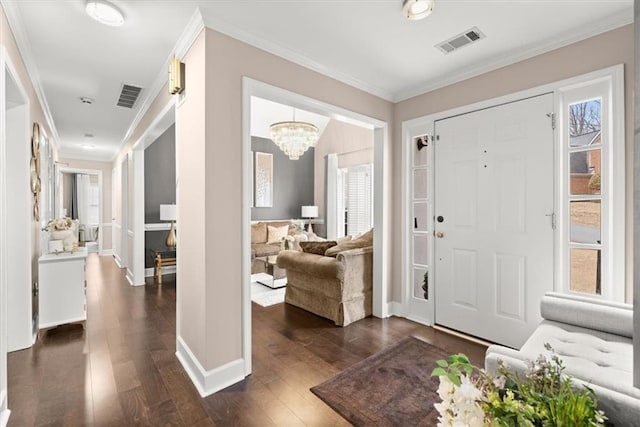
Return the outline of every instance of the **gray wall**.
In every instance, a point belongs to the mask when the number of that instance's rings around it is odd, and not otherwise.
[[[251,216],[253,220],[289,219],[300,218],[302,205],[314,205],[314,149],[310,148],[306,153],[297,160],[291,160],[269,139],[252,137],[252,152],[273,153],[273,171],[274,175],[273,190],[273,208],[252,208]]]
[[[146,149],[144,158],[145,184],[145,223],[160,223],[160,204],[176,204],[176,171],[175,148],[175,125],[172,125]],[[152,249],[166,249],[164,242],[169,231],[146,231],[145,236],[145,268],[153,267]]]

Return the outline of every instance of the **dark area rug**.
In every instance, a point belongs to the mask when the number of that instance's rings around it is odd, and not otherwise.
[[[437,360],[447,358],[448,354],[441,349],[410,336],[386,349],[352,366],[323,383],[310,390],[347,420],[356,426],[436,426],[438,414],[432,404],[440,402],[437,392],[439,378],[430,376]]]

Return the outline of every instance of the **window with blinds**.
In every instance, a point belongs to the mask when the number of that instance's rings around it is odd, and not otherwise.
[[[345,229],[345,234],[355,236],[363,233],[372,228],[373,224],[373,164],[365,164],[344,168],[341,172],[343,185]]]

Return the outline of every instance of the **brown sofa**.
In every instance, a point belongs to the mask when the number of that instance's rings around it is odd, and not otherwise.
[[[251,225],[251,274],[255,274],[264,272],[264,263],[254,259],[258,257],[266,257],[276,255],[281,251],[281,243],[267,243],[268,239],[268,226],[279,227],[286,225],[290,226],[289,227],[288,235],[295,235],[299,229],[298,225],[290,221],[261,221]]]
[[[356,248],[339,251],[336,256],[326,256],[303,252],[291,251],[284,251],[279,254],[277,260],[277,266],[286,269],[287,285],[285,296],[285,302],[304,309],[320,316],[333,320],[336,325],[344,326],[368,316],[372,313],[373,246]],[[339,245],[334,248],[339,249]]]

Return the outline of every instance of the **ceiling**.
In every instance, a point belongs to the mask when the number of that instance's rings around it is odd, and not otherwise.
[[[251,96],[251,113],[250,134],[252,136],[270,139],[270,125],[276,122],[292,120],[294,116],[294,108],[292,107],[254,96]],[[295,108],[295,120],[314,124],[318,129],[319,136],[321,136],[330,119],[322,115]]]
[[[633,0],[537,0],[437,0],[433,14],[423,21],[407,21],[401,14],[401,0],[216,0],[176,0],[152,1],[110,0],[124,12],[126,21],[123,27],[107,27],[89,18],[84,11],[85,0],[52,1],[48,0],[0,0],[3,6],[38,91],[43,94],[59,140],[60,157],[105,160],[113,159],[148,97],[156,95],[151,88],[165,70],[164,65],[198,7],[207,26],[394,102],[470,77],[632,22]],[[446,56],[434,45],[475,26],[487,37]],[[145,88],[133,110],[115,106],[123,82]],[[89,106],[80,102],[81,97],[91,97],[95,102]],[[93,144],[94,150],[83,150],[81,144]]]

